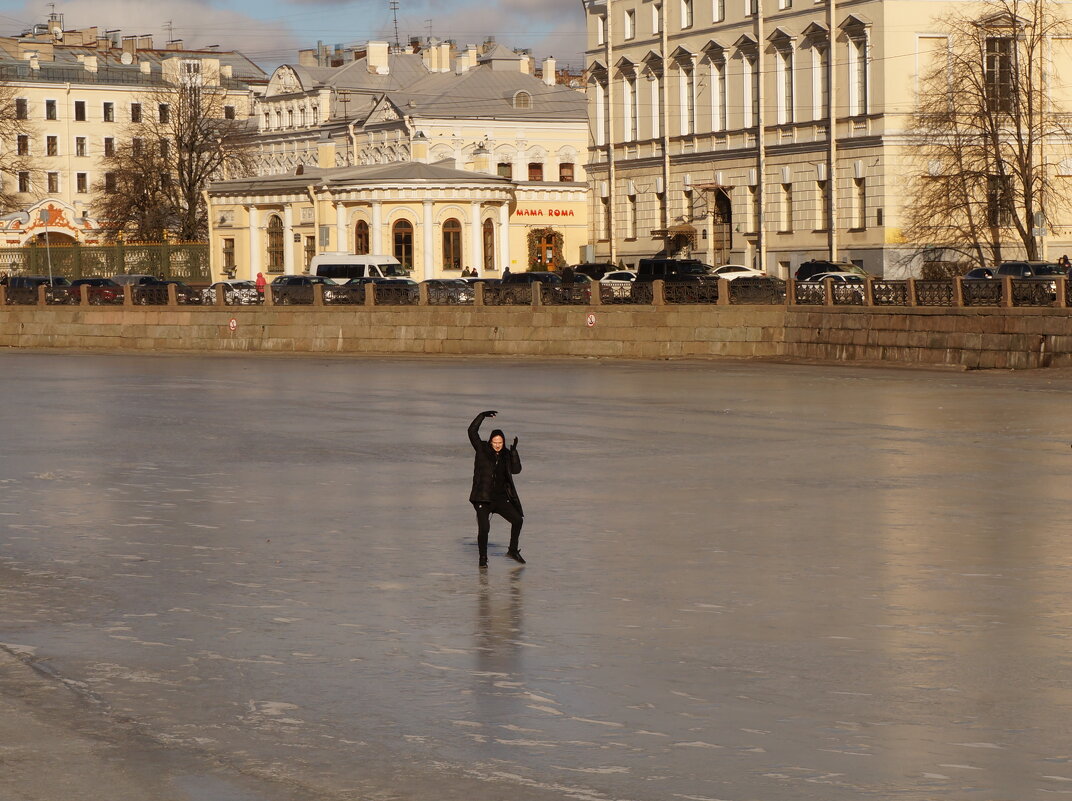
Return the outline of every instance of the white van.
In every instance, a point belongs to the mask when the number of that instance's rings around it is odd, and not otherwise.
[[[406,277],[406,272],[395,257],[386,255],[354,254],[339,252],[328,252],[315,255],[311,261],[309,268],[309,274],[344,281],[352,278],[367,277]]]

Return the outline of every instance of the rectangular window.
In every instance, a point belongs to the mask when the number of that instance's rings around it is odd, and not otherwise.
[[[713,22],[717,23],[725,20],[725,0],[713,0],[712,12],[713,16]]]
[[[107,158],[114,157],[115,154],[114,139],[110,137],[106,137],[103,141],[104,151],[104,156]]]
[[[575,174],[574,163],[559,163],[559,181],[564,182],[575,182]]]
[[[103,121],[108,122],[115,122],[114,113],[114,103],[110,102],[104,102],[102,109]]]
[[[170,157],[170,142],[167,140],[160,140],[159,147],[160,157],[164,160],[168,160]]]
[[[685,135],[690,135],[696,132],[695,103],[695,73],[691,65],[682,64],[680,70],[679,81],[681,124],[680,134]]]
[[[605,18],[601,16],[597,16],[595,19],[596,27],[596,41],[597,45],[603,45],[606,41],[606,23]]]
[[[169,104],[162,103],[158,105],[158,121],[163,124],[168,124],[170,117],[170,109]]]
[[[630,239],[636,239],[637,235],[637,197],[634,193],[627,196],[627,225],[626,236]]]
[[[609,198],[605,197],[601,199],[601,230],[602,234],[600,238],[603,240],[609,240],[611,227],[611,215]]]
[[[507,162],[498,162],[496,170],[498,176],[508,179],[512,179],[512,164]]]
[[[86,101],[74,100],[75,121],[86,121]]]
[[[16,119],[20,120],[24,120],[28,119],[28,101],[24,98],[17,98],[15,101],[15,105]]]
[[[751,186],[747,188],[748,194],[747,226],[746,224],[747,232],[752,233],[757,232],[759,216],[759,190],[758,186]]]
[[[812,49],[812,119],[816,121],[826,118],[829,100],[829,72],[828,49],[824,46],[817,46]]]
[[[46,156],[58,156],[58,136],[46,136]]]
[[[693,24],[693,0],[680,0],[681,28],[684,29],[691,28]]]
[[[530,163],[528,166],[528,181],[543,181],[543,163]]]
[[[117,190],[117,181],[115,173],[107,172],[104,176],[104,191],[107,193],[115,193]]]
[[[235,269],[236,265],[235,260],[235,242],[234,238],[226,238],[222,239],[223,245],[222,253],[223,257],[223,267],[224,271],[231,272]],[[307,237],[307,239],[312,239],[312,237]]]
[[[758,120],[758,84],[759,76],[755,56],[746,55],[743,60],[743,88],[745,117],[744,122],[744,127],[752,127],[756,125]]]
[[[59,172],[47,172],[47,190],[51,195],[59,192]]]
[[[234,120],[236,117],[236,110],[235,106],[231,105],[225,105],[223,111],[224,109],[224,119],[230,120]]]
[[[866,36],[849,40],[849,54],[848,58],[850,101],[850,115],[855,116],[864,115],[869,112],[868,103],[868,42]]]
[[[160,174],[160,184],[162,189],[166,190],[170,188],[172,183],[172,178],[171,174],[166,172]]]
[[[623,107],[623,141],[632,141],[638,138],[638,130],[634,123],[636,118],[635,111],[638,105],[636,95],[636,81],[634,76],[626,76],[622,82],[623,95],[622,99]]]
[[[754,16],[758,14],[758,6],[759,0],[745,0],[745,16]]]
[[[652,7],[652,31],[654,35],[662,32],[662,22],[661,18],[662,8],[662,4],[654,4]]]
[[[17,136],[17,155],[22,156],[26,156],[30,154],[29,137],[30,136],[22,134]]]
[[[18,173],[18,191],[22,193],[27,193],[31,191],[30,178],[30,173],[26,171],[22,171]]]
[[[636,34],[635,23],[635,10],[630,9],[625,11],[623,22],[623,33],[624,39],[629,40],[634,39]]]
[[[830,209],[828,191],[828,180],[816,181],[817,203],[817,225],[816,230],[821,231],[829,230],[830,224]]]
[[[45,116],[47,120],[58,120],[57,108],[57,104],[56,100],[45,100]]]
[[[142,108],[141,103],[131,103],[130,110],[130,119],[132,123],[142,123]]]
[[[712,108],[711,106],[712,117],[711,122],[713,131],[722,131],[727,129],[727,93],[725,67],[725,60],[711,62]]]
[[[781,185],[781,217],[779,231],[785,233],[790,233],[793,229],[793,189],[791,183],[786,183]]]
[[[650,104],[652,133],[652,138],[660,138],[662,135],[662,124],[661,83],[661,76],[654,74],[653,79],[650,83],[651,89],[651,100]]]
[[[866,179],[862,178],[854,178],[854,220],[853,227],[857,229],[862,230],[866,228]]]
[[[76,173],[76,192],[83,194],[88,192],[88,174],[84,172]]]
[[[783,10],[790,9],[792,6],[792,0],[778,0],[778,9]]]
[[[1013,218],[1013,209],[1011,183],[1008,176],[990,175],[987,179],[987,209],[988,225],[993,228],[1010,226]]]
[[[75,153],[76,157],[86,157],[87,153],[86,137],[76,137],[75,142]]]
[[[778,110],[778,124],[786,124],[793,123],[795,119],[794,82],[793,69],[794,55],[791,49],[780,51],[777,63],[777,69],[779,81],[778,94],[779,105]]]
[[[1006,37],[987,37],[986,42],[985,80],[987,100],[994,111],[1007,112],[1012,111],[1015,94],[1014,63],[1015,57],[1014,40]]]
[[[143,153],[143,138],[134,137],[131,142],[132,155],[136,158],[140,158]]]

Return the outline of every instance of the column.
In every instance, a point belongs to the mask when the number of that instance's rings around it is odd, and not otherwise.
[[[336,218],[336,246],[335,250],[338,252],[348,252],[348,236],[346,228],[346,209],[341,202],[336,202],[335,206]]]
[[[372,254],[381,255],[386,255],[386,251],[383,249],[382,222],[382,205],[381,201],[372,201],[371,205],[370,240],[370,249]]]
[[[480,201],[473,201],[470,208],[471,224],[471,236],[470,257],[468,265],[463,263],[463,267],[469,266],[479,274],[483,274],[483,249],[481,219],[481,205]]]
[[[504,201],[499,208],[499,251],[497,255],[498,267],[501,272],[510,266],[510,250],[509,201]],[[520,269],[527,269],[527,265],[523,265]]]
[[[288,204],[284,206],[283,212],[284,264],[284,272],[289,275],[294,274],[293,213],[292,205]]]
[[[263,270],[262,261],[263,256],[259,230],[259,210],[253,206],[248,206],[247,210],[249,219],[248,226],[249,267],[250,271],[248,278],[252,280],[256,278],[257,274]]]
[[[423,278],[426,280],[434,277],[434,238],[433,205],[432,201],[425,200],[423,204],[422,242],[423,264]]]

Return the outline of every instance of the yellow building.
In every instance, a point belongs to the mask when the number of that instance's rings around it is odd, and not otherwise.
[[[949,47],[939,18],[971,4],[953,1],[885,0],[743,0],[739,2],[674,0],[587,0],[589,97],[593,136],[587,169],[592,187],[591,234],[597,257],[633,265],[641,257],[658,252],[692,255],[713,264],[744,263],[786,278],[803,261],[814,258],[855,262],[872,274],[899,277],[920,273],[919,247],[901,237],[902,209],[913,200],[908,193],[910,161],[907,149],[919,78]],[[1046,101],[1069,98],[1067,42],[1054,42]],[[1050,224],[1045,245],[1052,257],[1072,250],[1072,229]],[[1072,164],[1051,154],[1054,175],[1072,175]]]
[[[589,137],[584,94],[556,83],[554,59],[543,61],[541,78],[535,75],[531,57],[492,43],[459,49],[447,43],[429,45],[419,52],[392,52],[385,42],[370,42],[363,48],[332,57],[325,53],[277,68],[256,107],[258,178],[214,183],[209,190],[214,275],[301,272],[316,252],[339,251],[397,256],[419,278],[459,275],[467,267],[493,276],[508,266],[512,271],[551,268],[583,260],[587,241],[587,186],[583,163]]]
[[[228,92],[223,112],[239,120],[250,116],[254,92],[262,92],[269,76],[239,52],[185,49],[181,41],[170,41],[165,48],[155,48],[151,36],[123,36],[116,31],[102,32],[95,28],[64,30],[62,14],[52,14],[48,21],[17,37],[0,37],[0,79],[13,91],[16,115],[26,120],[29,132],[17,141],[0,143],[29,157],[29,169],[1,176],[5,187],[15,197],[20,209],[0,219],[0,241],[6,246],[18,246],[45,235],[41,212],[49,214],[48,237],[54,242],[96,243],[100,227],[89,211],[95,189],[108,181],[99,161],[111,151],[130,124],[161,112],[152,96],[161,88],[176,84],[185,76],[195,73],[202,85],[223,87]]]

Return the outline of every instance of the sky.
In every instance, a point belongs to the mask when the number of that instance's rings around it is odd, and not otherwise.
[[[319,40],[328,45],[362,43],[369,40],[394,40],[394,25],[388,0],[166,0],[57,0],[53,3],[0,1],[0,35],[14,35],[46,19],[53,8],[64,15],[64,28],[121,29],[124,34],[152,34],[158,47],[173,36],[190,48],[218,44],[223,49],[238,49],[269,71],[279,64],[296,61],[298,49],[314,47]],[[531,48],[538,59],[553,55],[560,63],[582,68],[585,26],[581,0],[498,0],[492,5],[476,0],[398,0],[398,31],[402,42],[413,36],[453,39],[459,44],[478,43],[491,35],[506,46]]]

